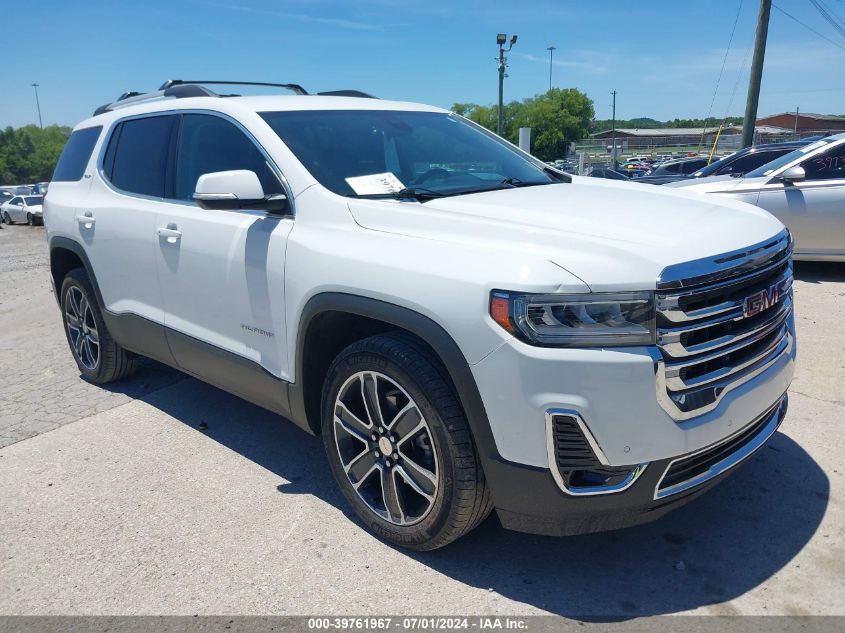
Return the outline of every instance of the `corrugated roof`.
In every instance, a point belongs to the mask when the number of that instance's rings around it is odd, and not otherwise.
[[[635,136],[684,136],[714,133],[718,131],[719,127],[710,127],[704,128],[699,127],[695,128],[617,128],[615,132]],[[726,126],[723,130],[737,129],[736,126]],[[593,134],[605,134],[609,132],[608,130]]]
[[[705,134],[714,134],[718,132],[719,127],[713,127],[701,128],[616,128],[617,133],[631,136],[650,137],[692,136]],[[777,126],[759,125],[754,128],[758,133],[767,134],[781,134],[792,133],[793,130]],[[739,133],[741,126],[733,125],[729,125],[722,128],[722,134],[726,134]],[[591,135],[607,134],[612,131],[605,130]]]
[[[841,116],[812,113],[799,112],[798,113],[799,118],[803,117],[811,119],[829,121],[841,122],[845,123],[845,117]],[[785,112],[764,116],[766,117],[759,117],[758,121],[762,119],[767,119],[786,115],[794,117],[797,113],[793,112]]]

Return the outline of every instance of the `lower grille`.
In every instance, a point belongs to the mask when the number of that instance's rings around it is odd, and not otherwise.
[[[661,499],[696,487],[736,466],[749,457],[766,442],[777,429],[784,417],[787,406],[787,397],[783,396],[779,402],[738,433],[720,443],[671,462],[656,488],[655,499]]]
[[[663,272],[657,288],[657,345],[661,354],[658,376],[658,394],[661,405],[675,420],[685,420],[705,413],[715,408],[726,393],[762,373],[792,349],[792,275],[791,246],[788,232],[784,231],[770,240],[734,253],[671,267]]]

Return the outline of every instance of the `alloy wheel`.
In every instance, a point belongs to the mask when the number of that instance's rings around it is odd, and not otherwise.
[[[100,353],[99,336],[92,307],[82,291],[77,286],[73,286],[68,289],[65,300],[65,320],[71,346],[79,362],[86,368],[93,371],[97,368]]]
[[[335,444],[341,464],[351,485],[363,502],[380,518],[397,526],[410,526],[420,521],[432,510],[438,491],[438,464],[431,431],[418,405],[396,381],[379,372],[363,371],[355,374],[344,382],[335,400],[333,414]]]

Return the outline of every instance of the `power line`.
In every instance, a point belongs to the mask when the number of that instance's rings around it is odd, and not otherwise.
[[[796,18],[792,15],[784,10],[776,4],[771,5],[779,11],[797,23],[801,25],[823,39],[844,51],[845,51],[845,46],[842,45],[827,37],[808,25]]]
[[[841,35],[845,38],[845,26],[842,25],[838,17],[836,16],[827,8],[822,0],[810,0],[811,3],[826,21]]]
[[[717,79],[716,86],[711,101],[705,121],[710,119],[723,75],[730,52],[736,29],[741,12],[743,2],[740,0],[735,20],[731,32],[721,68]],[[706,129],[706,125],[702,130],[702,134],[699,145],[699,152],[703,143]]]

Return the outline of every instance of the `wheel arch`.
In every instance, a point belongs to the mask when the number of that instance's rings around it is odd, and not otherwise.
[[[344,293],[322,293],[310,298],[301,314],[295,353],[296,382],[290,385],[290,401],[292,414],[296,419],[304,421],[314,434],[320,431],[320,398],[323,381],[331,363],[339,352],[351,343],[371,335],[398,330],[406,332],[425,344],[444,368],[466,415],[482,461],[498,456],[484,405],[467,361],[458,345],[443,327],[428,317],[408,308],[376,299]],[[357,324],[361,331],[338,335],[344,328],[332,328],[345,320]]]
[[[100,309],[104,309],[104,303],[97,280],[88,257],[82,245],[71,239],[59,236],[51,237],[49,247],[51,279],[55,292],[56,300],[60,303],[60,292],[63,279],[70,270],[79,267],[83,267],[94,289]]]

